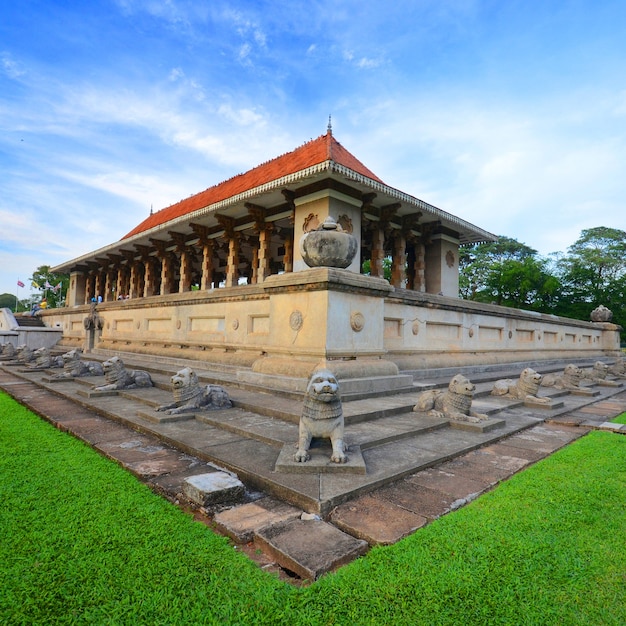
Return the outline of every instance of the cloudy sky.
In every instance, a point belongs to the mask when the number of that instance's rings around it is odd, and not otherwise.
[[[262,0],[254,1],[192,0],[18,0],[0,6],[0,293],[15,293],[18,278],[28,284],[19,297],[29,296],[28,279],[39,265],[55,265],[118,240],[149,214],[294,148],[325,132],[330,113],[335,138],[387,183],[494,233],[515,238],[544,254],[566,250],[586,227],[606,226],[626,230],[626,3],[622,0]]]

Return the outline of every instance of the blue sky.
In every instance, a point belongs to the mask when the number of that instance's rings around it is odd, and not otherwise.
[[[385,2],[340,0],[234,2],[189,0],[15,0],[0,7],[0,293],[15,293],[18,278],[25,282],[39,265],[55,265],[118,240],[149,214],[276,156],[324,133],[331,113],[335,138],[387,183],[499,235],[510,236],[546,254],[567,249],[586,227],[607,226],[625,230],[626,158],[626,2],[606,0],[422,0]]]

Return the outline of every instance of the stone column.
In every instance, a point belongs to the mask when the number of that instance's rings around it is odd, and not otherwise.
[[[216,218],[219,223],[224,229],[224,236],[228,242],[228,254],[225,281],[225,286],[230,287],[238,285],[239,274],[238,269],[239,263],[240,237],[239,233],[235,231],[235,219],[227,216],[216,214]]]
[[[112,300],[113,290],[113,273],[111,269],[107,269],[105,273],[105,282],[103,298],[105,302]]]
[[[147,297],[155,295],[155,270],[154,259],[150,257],[142,259],[144,267],[144,286],[143,297]]]
[[[172,293],[172,282],[173,266],[171,254],[167,252],[161,255],[161,276],[160,295],[166,295]]]
[[[132,298],[137,298],[140,294],[138,291],[138,265],[136,261],[131,264],[130,274],[129,297]]]
[[[119,266],[117,270],[116,287],[116,298],[119,299],[121,295],[122,299],[126,293],[125,286],[125,267]]]
[[[383,260],[385,255],[384,246],[385,237],[383,228],[381,228],[379,224],[374,224],[372,234],[372,246],[370,264],[370,275],[374,277],[384,278]]]
[[[426,285],[425,276],[425,246],[421,240],[415,244],[414,280],[413,289],[416,291],[421,292],[425,292]]]
[[[178,290],[181,293],[189,291],[191,287],[191,274],[192,270],[191,261],[191,253],[189,249],[186,249],[181,252],[180,261],[180,274]]]
[[[283,243],[284,247],[283,266],[284,272],[287,273],[293,272],[293,230],[285,239]]]
[[[204,290],[210,289],[213,285],[213,240],[207,240],[203,242],[202,249],[203,255],[202,266],[201,289]]]
[[[404,235],[401,231],[396,231],[394,238],[393,247],[392,263],[391,282],[392,286],[399,288],[406,288],[406,239]]]

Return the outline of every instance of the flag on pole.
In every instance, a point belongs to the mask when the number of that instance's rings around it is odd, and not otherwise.
[[[48,280],[46,280],[45,285],[44,284],[45,289],[51,289],[53,288],[51,284],[50,284]]]
[[[32,280],[31,286],[36,289],[40,289],[41,288],[39,284],[37,282],[33,281]]]
[[[62,286],[62,282],[59,282],[53,289],[53,290],[55,293],[60,290],[61,290]]]
[[[23,288],[25,287],[25,285],[22,281],[18,279],[17,284],[18,287]]]

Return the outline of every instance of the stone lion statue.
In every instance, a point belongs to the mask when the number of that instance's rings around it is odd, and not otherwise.
[[[583,374],[582,379],[590,381],[592,383],[607,387],[618,387],[623,384],[607,378],[610,372],[610,366],[600,361],[597,361],[592,368],[583,370]]]
[[[17,346],[16,353],[17,361],[24,364],[31,363],[35,358],[34,352],[31,348],[24,344]]]
[[[6,342],[8,343],[3,344],[1,354],[2,358],[11,359],[15,357],[16,351],[15,346],[10,342]]]
[[[618,378],[626,378],[626,361],[620,358],[613,364],[609,368],[609,374]]]
[[[543,378],[542,375],[531,368],[525,368],[521,373],[518,380],[504,379],[496,381],[490,395],[508,397],[523,400],[529,396],[536,402],[544,402],[547,404],[551,402],[549,398],[539,398],[537,394]]]
[[[101,363],[94,361],[83,361],[81,358],[81,351],[78,349],[73,349],[62,355],[64,372],[54,376],[55,379],[80,377],[89,376],[100,376],[104,374],[103,368]]]
[[[457,374],[451,380],[446,391],[434,389],[424,392],[418,397],[418,401],[413,410],[417,412],[428,412],[430,416],[475,423],[489,419],[487,415],[473,412],[471,408],[475,386],[471,381],[461,374]]]
[[[344,441],[344,420],[338,382],[333,373],[325,369],[319,369],[313,373],[308,383],[299,424],[299,438],[294,458],[296,462],[306,462],[311,458],[308,452],[313,437],[329,438],[332,445],[332,454],[330,460],[335,463],[347,463],[346,448]]]
[[[52,356],[48,347],[42,347],[34,350],[34,360],[29,365],[29,369],[41,369],[58,368],[63,367],[63,360],[61,356]]]
[[[95,391],[112,391],[124,389],[129,389],[149,387],[153,387],[153,382],[149,373],[142,370],[131,370],[126,368],[122,359],[117,356],[113,356],[102,364],[104,375],[106,380],[106,384],[95,388]]]
[[[579,389],[581,380],[583,376],[583,370],[579,367],[573,364],[568,364],[561,374],[548,374],[543,377],[541,384],[542,386],[553,387],[566,390],[571,389]]]
[[[204,387],[200,385],[196,374],[191,368],[187,367],[178,371],[171,379],[174,402],[158,407],[156,411],[163,411],[169,414],[178,414],[203,410],[225,409],[232,407],[232,403],[226,391],[219,385],[208,384]]]

